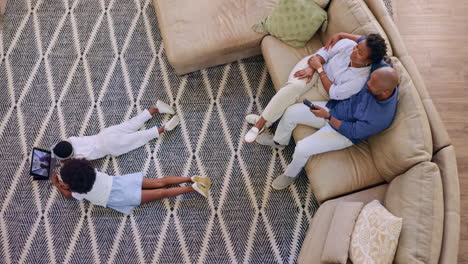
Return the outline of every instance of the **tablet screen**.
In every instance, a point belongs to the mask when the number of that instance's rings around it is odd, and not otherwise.
[[[48,151],[36,148],[33,148],[32,154],[31,165],[30,173],[34,178],[35,179],[48,179],[50,175],[51,162],[52,160],[50,151]]]

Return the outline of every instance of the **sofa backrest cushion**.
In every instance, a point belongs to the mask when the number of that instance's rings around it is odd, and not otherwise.
[[[418,163],[425,161],[430,161],[432,156],[432,141],[431,132],[426,113],[423,106],[416,89],[409,75],[397,58],[391,57],[388,61],[397,72],[400,79],[397,112],[394,120],[390,127],[382,132],[372,136],[368,139],[375,166],[382,177],[389,182],[395,177],[403,173]]]
[[[394,263],[438,263],[440,253],[443,234],[444,211],[443,188],[439,169],[436,164],[429,162],[424,162],[415,166],[403,174],[395,178],[389,185],[385,198],[385,207],[395,216],[403,218],[403,225],[394,261]]]
[[[387,56],[392,56],[393,54],[387,35],[378,22],[363,0],[332,0],[328,9],[328,23],[326,31],[321,33],[321,39],[323,43],[326,43],[330,37],[337,33],[342,32],[365,35],[372,33],[378,33],[386,40],[387,46]]]

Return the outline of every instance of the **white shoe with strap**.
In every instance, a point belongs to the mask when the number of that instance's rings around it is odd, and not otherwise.
[[[173,108],[170,105],[159,100],[158,100],[156,104],[156,108],[157,108],[159,113],[163,113],[172,114],[172,115],[176,113],[175,112]]]
[[[246,116],[245,119],[247,122],[248,123],[254,125],[257,123],[261,116],[256,114],[250,114]],[[270,127],[272,124],[272,123],[267,121],[265,125],[266,127]]]
[[[263,127],[260,131],[257,127],[254,126],[247,132],[244,138],[245,142],[250,143],[256,142],[255,141],[258,135],[262,133],[264,130],[264,128]]]
[[[179,126],[180,121],[179,117],[176,115],[172,117],[164,126],[164,130],[166,131],[170,131],[174,129],[178,124]]]
[[[208,197],[209,193],[209,188],[198,182],[196,182],[192,184],[193,189],[197,191],[200,194],[206,198]]]
[[[207,177],[204,177],[196,175],[197,176],[192,176],[191,179],[194,183],[200,183],[205,186],[205,187],[210,188],[212,184],[211,180]]]

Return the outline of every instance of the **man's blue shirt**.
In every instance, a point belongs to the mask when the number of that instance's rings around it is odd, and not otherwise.
[[[373,94],[371,94],[366,83],[360,92],[345,100],[330,100],[327,104],[331,115],[342,122],[340,129],[335,129],[341,134],[349,139],[355,144],[367,139],[371,136],[384,130],[390,126],[395,116],[398,99],[398,88],[396,88],[392,96],[384,101],[378,101]],[[381,67],[387,66],[389,65],[382,61],[383,62],[373,65],[372,70],[373,71]]]

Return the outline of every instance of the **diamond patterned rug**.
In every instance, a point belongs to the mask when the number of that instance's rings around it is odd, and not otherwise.
[[[257,145],[245,145],[241,138],[248,128],[243,120],[245,113],[260,112],[275,92],[261,55],[183,76],[177,76],[167,61],[156,21],[154,9],[150,0],[83,0],[75,1],[43,0],[9,0],[0,39],[0,158],[3,182],[0,186],[0,263],[291,263],[295,262],[311,218],[318,207],[304,175],[287,191],[271,191],[270,182],[280,173],[291,158],[293,147],[278,151]],[[61,197],[49,182],[32,181],[28,173],[32,146],[48,148],[58,140],[71,136],[95,134],[104,128],[124,121],[146,108],[154,106],[158,99],[173,104],[181,118],[180,127],[139,149],[117,158],[110,157],[93,162],[98,169],[112,175],[143,171],[148,179],[171,175],[186,176],[197,174],[211,177],[214,182],[208,201],[195,193],[141,205],[129,216],[84,202],[69,201]],[[157,115],[146,124],[148,128],[168,121],[169,116]]]

